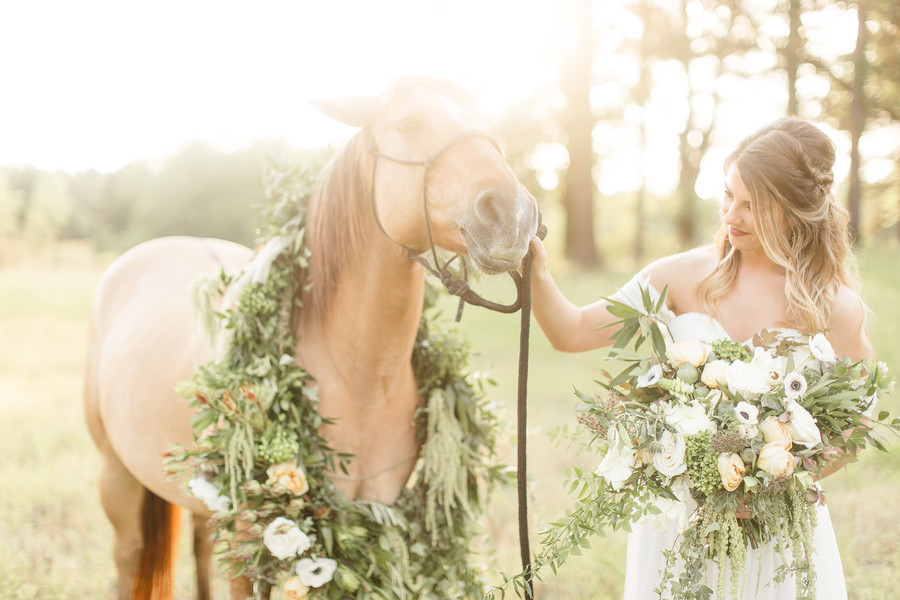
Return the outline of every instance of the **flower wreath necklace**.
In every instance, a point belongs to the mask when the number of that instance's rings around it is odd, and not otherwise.
[[[273,167],[266,175],[265,237],[269,240],[241,275],[221,274],[199,278],[192,293],[197,318],[222,357],[197,368],[192,379],[179,385],[177,392],[197,410],[192,422],[196,444],[174,448],[168,459],[170,472],[191,471],[190,490],[210,507],[221,559],[231,577],[246,576],[253,582],[254,598],[264,598],[272,587],[280,584],[286,599],[340,599],[471,598],[484,594],[480,571],[471,564],[469,545],[485,503],[484,485],[508,480],[503,469],[493,463],[498,422],[485,401],[484,380],[465,372],[469,349],[453,330],[443,331],[433,315],[437,292],[429,283],[411,361],[424,403],[415,416],[423,443],[413,473],[396,504],[347,500],[330,479],[349,477],[346,466],[350,456],[331,449],[318,430],[331,422],[319,414],[315,379],[295,362],[296,339],[291,327],[294,311],[302,309],[297,298],[309,264],[310,250],[305,243],[306,212],[310,189],[321,164],[312,161],[303,168]],[[221,313],[214,308],[224,294],[228,308]],[[410,456],[381,470],[388,470],[415,457]]]

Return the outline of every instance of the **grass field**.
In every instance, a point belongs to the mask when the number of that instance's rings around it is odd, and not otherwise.
[[[111,599],[114,575],[111,553],[111,530],[99,505],[96,488],[99,460],[82,419],[81,391],[88,318],[94,286],[107,259],[73,248],[51,252],[31,261],[0,265],[0,498],[0,600]],[[898,597],[895,580],[900,567],[900,444],[890,441],[896,452],[885,454],[869,449],[858,462],[825,481],[852,600],[885,600]],[[601,366],[602,354],[566,355],[552,351],[535,328],[532,337],[529,396],[529,456],[532,530],[562,514],[569,503],[564,491],[565,469],[577,461],[549,439],[550,430],[573,421],[574,387],[589,390]],[[498,384],[491,394],[503,406],[505,459],[512,464],[519,315],[498,315],[468,306],[460,326],[471,337],[474,370],[490,370]],[[624,534],[596,540],[592,550],[566,564],[558,576],[537,588],[541,599],[609,599],[621,597],[625,543]],[[862,255],[863,280],[873,313],[872,334],[880,358],[900,370],[900,322],[895,317],[900,291],[899,252],[893,248]],[[485,536],[473,542],[490,570],[516,571],[518,556],[514,489],[497,492],[485,523]],[[566,270],[561,264],[555,273],[563,290],[580,304],[610,293],[630,276],[626,273],[584,273]],[[179,563],[179,598],[192,598],[191,567],[186,548]],[[881,406],[900,414],[897,392]],[[505,285],[490,283],[487,291],[502,295]],[[216,598],[225,598],[225,587],[220,580]]]

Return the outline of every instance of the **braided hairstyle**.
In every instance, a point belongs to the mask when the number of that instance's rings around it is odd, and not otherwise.
[[[751,211],[762,248],[769,259],[785,270],[789,326],[810,333],[825,329],[828,325],[836,293],[841,284],[859,290],[849,235],[849,213],[835,202],[833,195],[835,148],[830,138],[816,126],[802,120],[788,117],[777,120],[744,139],[726,159],[724,168],[736,167],[751,196]],[[727,227],[723,224],[715,238],[720,261],[715,270],[698,284],[696,292],[698,301],[711,314],[716,314],[716,304],[734,284],[741,258],[728,241]]]

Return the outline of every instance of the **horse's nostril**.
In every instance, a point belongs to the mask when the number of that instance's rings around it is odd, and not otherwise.
[[[490,225],[495,225],[501,223],[504,219],[504,202],[503,197],[494,190],[487,190],[480,193],[474,204],[475,212],[478,218],[483,224]]]

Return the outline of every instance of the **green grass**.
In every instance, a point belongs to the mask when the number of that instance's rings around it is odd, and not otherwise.
[[[89,310],[95,284],[106,261],[72,249],[25,264],[0,265],[0,512],[0,600],[111,599],[114,581],[111,530],[96,496],[99,459],[83,422],[81,392]],[[865,452],[859,461],[824,482],[844,565],[851,599],[874,600],[896,597],[896,573],[900,571],[900,451],[895,439],[891,441],[895,453]],[[570,502],[564,490],[567,468],[582,461],[550,440],[550,431],[573,422],[574,388],[590,390],[602,367],[602,351],[575,355],[553,352],[535,325],[531,339],[528,447],[532,549],[537,548],[540,525],[561,516]],[[473,370],[490,371],[497,385],[490,390],[503,419],[503,459],[515,463],[515,402],[519,315],[500,315],[470,306],[465,309],[460,327],[471,338]],[[597,539],[590,550],[566,563],[558,576],[537,586],[541,600],[621,598],[625,549],[624,533]],[[900,292],[900,251],[885,248],[862,256],[864,286],[873,315],[872,336],[879,357],[900,371],[900,322],[894,316]],[[519,569],[514,489],[495,492],[483,536],[472,543],[491,572],[491,582],[499,582],[498,570],[512,573]],[[586,303],[611,292],[630,277],[630,273],[579,272],[558,264],[554,270],[562,290],[576,303]],[[192,598],[191,561],[185,544],[180,561],[178,598]],[[479,285],[488,295],[509,297],[508,283],[492,281]],[[882,407],[900,415],[898,393],[882,401]],[[226,588],[219,578],[216,598],[226,598]],[[456,306],[448,302],[446,313],[452,315]]]

